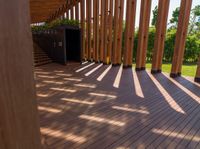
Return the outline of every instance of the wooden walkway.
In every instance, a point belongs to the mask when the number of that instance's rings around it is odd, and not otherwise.
[[[114,67],[107,65],[88,63],[82,65],[74,63],[65,66],[54,64],[49,64],[45,66],[35,68],[36,78],[36,82],[42,139],[43,144],[46,148],[59,149],[82,148],[89,149],[117,149],[148,148],[153,149],[157,148],[200,149],[200,85],[195,83],[189,78],[182,77],[175,79],[169,78],[167,74],[163,74],[151,75],[148,71],[135,72],[132,68],[124,69],[120,66]]]

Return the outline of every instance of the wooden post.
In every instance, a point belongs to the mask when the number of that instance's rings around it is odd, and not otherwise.
[[[200,83],[200,55],[199,58],[197,65],[197,70],[195,78],[195,82],[196,82]]]
[[[80,2],[81,8],[81,33],[82,47],[82,53],[81,51],[82,55],[82,60],[85,60],[86,59],[85,46],[85,0],[81,0]]]
[[[148,36],[149,26],[150,18],[151,4],[152,0],[141,0],[141,4],[140,17],[140,23],[139,27],[138,42],[137,52],[136,63],[136,70],[143,70],[145,69],[146,59],[146,55],[148,44]]]
[[[67,8],[66,15],[66,19],[69,19],[69,10]]]
[[[192,0],[182,0],[179,14],[178,26],[176,35],[175,44],[173,59],[172,63],[172,67],[170,76],[173,77],[173,78],[181,75],[181,71],[182,65],[184,54],[185,49],[185,45],[187,34],[188,27],[190,14],[192,4]]]
[[[94,53],[93,57],[94,55],[94,59],[97,63],[99,60],[99,1],[97,0],[93,0],[93,13],[94,11],[93,16],[94,20],[93,31],[93,36],[94,40],[93,44],[94,42],[93,49]]]
[[[76,2],[75,9],[75,19],[79,21],[79,4],[80,3]]]
[[[71,14],[70,13],[71,17],[71,20],[74,20],[74,12],[73,5],[70,10]]]
[[[112,51],[112,46],[113,38],[112,40],[113,36],[113,0],[110,0],[109,10],[109,14],[108,18],[109,16],[108,23],[109,21],[108,30],[109,28],[108,35],[108,63],[110,64],[111,63]]]
[[[124,4],[124,0],[116,0],[115,3],[115,8],[114,25],[114,40],[113,45],[114,43],[113,48],[113,64],[116,65],[120,65],[121,63],[121,54],[122,50],[121,52],[122,44],[122,32],[123,18]]]
[[[168,17],[169,5],[170,0],[159,0],[158,13],[156,25],[156,32],[154,44],[153,57],[152,64],[152,68],[151,72],[154,73],[159,73],[161,72],[162,62],[163,55],[164,49],[165,36],[167,27],[167,21]]]
[[[91,55],[92,55],[91,51],[92,53],[91,46],[92,43],[90,42],[92,41],[91,36],[91,27],[92,29],[91,22],[91,0],[86,0],[87,4],[86,10],[87,14],[87,33],[88,31],[86,39],[87,37],[88,39],[88,48],[87,46],[88,50],[87,48],[88,53],[86,54],[88,54],[87,58],[89,59],[87,60],[91,60]]]
[[[104,54],[104,50],[105,48],[104,45],[105,47],[104,40],[105,42],[104,37],[104,26],[105,28],[104,24],[105,18],[104,20],[105,14],[105,0],[101,0],[101,14],[100,29],[100,61],[103,62]]]
[[[137,3],[136,5],[137,0],[127,0],[127,4],[126,21],[125,36],[125,40],[124,57],[124,67],[132,67],[133,53],[133,47],[135,27],[135,19],[136,11],[136,7]]]
[[[103,63],[106,64],[107,64],[107,60],[108,52],[107,47],[108,49],[108,25],[107,27],[108,23],[108,0],[105,0],[104,16],[104,53],[103,51],[104,54],[103,59]]]
[[[20,0],[16,1],[10,0],[6,0],[0,1],[0,16],[1,20],[0,27],[0,47],[1,51],[0,56],[0,110],[0,149],[41,149],[39,126],[39,122],[37,106],[35,85],[33,67],[33,46],[30,28],[29,1],[25,0]]]

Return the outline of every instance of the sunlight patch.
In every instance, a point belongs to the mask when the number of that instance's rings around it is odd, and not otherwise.
[[[172,109],[173,109],[178,112],[184,114],[186,114],[184,111],[176,102],[171,96],[159,82],[155,79],[153,75],[148,72],[149,73],[147,73],[153,82],[157,87],[157,88],[163,96]]]
[[[101,66],[102,68],[103,64],[101,64],[99,65],[87,73],[86,72],[85,76],[89,76],[90,75],[100,68]]]
[[[98,81],[102,81],[102,80],[106,75],[112,67],[112,65],[111,65],[100,75],[97,79]]]
[[[121,64],[121,65],[118,72],[114,82],[113,87],[118,88],[119,88],[120,83],[123,69],[123,64]]]
[[[120,126],[121,127],[125,125],[125,123],[124,122],[112,120],[108,119],[95,116],[85,115],[80,115],[79,118],[88,120],[97,122],[111,124],[111,125]]]

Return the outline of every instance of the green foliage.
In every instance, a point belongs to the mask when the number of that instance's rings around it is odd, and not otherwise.
[[[67,25],[78,26],[79,24],[80,23],[76,20],[72,20],[64,19],[62,20],[59,19],[52,21],[49,25],[50,28],[53,28],[58,26]]]
[[[189,34],[192,34],[198,31],[199,33],[200,29],[200,5],[198,5],[194,7],[191,11],[190,23],[189,28]]]
[[[172,15],[172,19],[171,17],[170,22],[172,26],[172,28],[176,28],[178,24],[178,19],[179,15],[180,7],[178,7],[173,11]]]
[[[196,67],[197,69],[196,64],[189,64],[185,63],[184,65],[183,63],[182,70],[182,75],[185,76],[189,76],[194,77],[196,73]],[[165,72],[170,73],[171,71],[171,63],[163,63],[162,68],[162,72]],[[146,66],[147,69],[151,69],[152,64],[151,63],[147,63]],[[135,64],[133,64],[133,67],[135,67]]]
[[[158,6],[155,6],[154,10],[153,11],[153,17],[151,23],[152,26],[155,26],[156,24],[157,19],[158,15]]]
[[[48,29],[49,29],[49,28],[48,24],[44,24],[45,25],[36,26],[32,26],[31,28],[33,33],[34,32],[44,31]]]
[[[163,57],[163,61],[170,62],[172,61],[173,54],[175,42],[176,33],[176,29],[170,29],[166,34],[165,46],[164,51]]]
[[[31,28],[33,32],[45,31],[46,30],[54,28],[59,26],[68,25],[75,26],[79,26],[79,22],[77,20],[73,20],[63,19],[62,20],[58,19],[56,20],[55,20],[50,23],[45,23],[44,25],[36,26],[32,26]]]

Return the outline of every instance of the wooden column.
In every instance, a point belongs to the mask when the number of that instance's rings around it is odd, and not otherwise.
[[[67,8],[66,15],[66,19],[69,19],[69,10]]]
[[[104,16],[104,50],[103,63],[106,64],[107,64],[107,63],[108,49],[107,51],[108,47],[108,12],[109,14],[108,9],[108,0],[105,0]]]
[[[93,0],[93,13],[94,11],[93,16],[94,19],[93,32],[94,43],[93,41],[94,45],[93,44],[94,49],[93,47],[94,54],[93,57],[94,55],[94,61],[98,62],[99,60],[99,0]]]
[[[164,49],[165,36],[167,27],[167,23],[169,8],[169,4],[170,0],[159,0],[158,13],[156,25],[156,32],[154,44],[153,57],[152,64],[152,68],[151,72],[154,73],[159,73],[161,72],[162,62],[163,55]]]
[[[114,43],[113,48],[113,64],[116,65],[120,65],[121,63],[121,58],[122,60],[121,56],[122,40],[122,32],[123,18],[124,4],[124,0],[116,0],[115,3],[115,7],[114,24],[114,40],[113,45]]]
[[[86,58],[85,43],[85,0],[81,0],[80,2],[81,10],[81,34],[82,48],[82,53],[81,51],[82,55],[82,60],[85,60]]]
[[[192,0],[182,0],[179,14],[178,26],[176,35],[175,44],[174,54],[173,56],[172,67],[170,76],[172,77],[176,77],[181,75],[181,71],[182,65],[184,54],[185,49],[185,45],[187,34],[188,27],[190,15],[191,8],[192,4]]]
[[[107,48],[108,52],[108,62],[110,65],[111,61],[112,53],[112,49],[113,35],[113,0],[110,0],[109,6],[109,10],[108,23],[109,24],[108,27],[108,50]]]
[[[10,0],[2,0],[0,3],[0,16],[1,20],[0,27],[0,70],[0,127],[0,149],[41,149],[39,126],[38,111],[37,109],[35,85],[33,67],[33,46],[30,28],[30,22],[29,1],[25,0],[20,0],[16,1]]]
[[[151,4],[152,0],[141,0],[141,4],[140,17],[139,31],[138,36],[138,45],[137,49],[136,66],[136,70],[144,70],[145,68],[146,60],[146,56],[148,44],[148,38],[149,24],[150,20]]]
[[[80,3],[76,2],[75,9],[75,19],[78,20],[79,20],[79,4]]]
[[[91,60],[91,43],[92,45],[91,40],[91,26],[92,28],[91,23],[91,0],[86,0],[86,9],[87,17],[86,15],[87,19],[87,37],[86,35],[87,41],[87,56],[88,60]]]
[[[195,78],[195,82],[199,82],[200,84],[200,55],[199,58],[197,66],[197,70]]]
[[[74,20],[74,12],[73,5],[70,9],[70,14],[71,12],[70,16],[71,14],[71,20]]]
[[[137,3],[136,5],[137,0],[127,0],[127,4],[126,21],[125,36],[125,40],[124,57],[124,67],[132,67],[133,53],[134,34],[135,30],[135,21],[136,11],[136,7]]]
[[[104,38],[104,26],[105,28],[104,24],[105,18],[104,20],[105,14],[105,0],[101,0],[101,15],[100,20],[101,18],[100,23],[100,61],[103,62],[104,54],[105,45],[104,42],[105,41]]]

